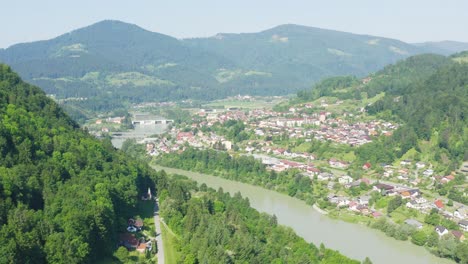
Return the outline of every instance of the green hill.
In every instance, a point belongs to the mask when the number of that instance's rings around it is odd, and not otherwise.
[[[119,233],[125,230],[127,219],[135,213],[138,198],[150,186],[154,191],[157,176],[147,165],[133,161],[114,149],[109,141],[101,142],[80,129],[63,111],[38,88],[23,82],[8,66],[0,65],[0,250],[0,263],[88,263],[112,254]]]
[[[437,162],[439,168],[445,168],[448,172],[459,167],[461,161],[468,159],[468,121],[466,115],[468,111],[468,66],[467,53],[463,52],[449,57],[438,55],[426,54],[413,56],[397,63],[385,67],[381,70],[368,76],[365,82],[349,76],[328,78],[317,84],[311,89],[299,92],[297,100],[303,102],[317,99],[323,96],[330,96],[345,100],[349,99],[360,100],[363,93],[368,98],[383,94],[382,98],[373,103],[366,106],[367,114],[394,121],[403,125],[390,137],[383,137],[369,144],[364,145],[357,149],[356,153],[359,160],[356,164],[361,164],[368,161],[375,163],[389,163],[402,157],[408,150],[413,149],[431,161]]]
[[[208,100],[237,94],[278,95],[294,93],[327,76],[346,75],[364,76],[387,65],[412,55],[429,51],[427,47],[419,47],[396,40],[295,25],[283,25],[257,33],[241,34],[219,34],[213,37],[179,40],[169,36],[145,30],[137,26],[117,21],[103,21],[84,28],[79,29],[50,40],[19,44],[0,50],[0,60],[12,66],[23,78],[41,87],[49,94],[54,94],[58,99],[69,98],[86,98],[76,103],[82,108],[94,110],[107,110],[121,107],[130,102],[194,99]]]
[[[461,160],[468,160],[468,120],[466,114],[468,110],[468,64],[456,62],[460,55],[452,56],[450,61],[442,63],[432,70],[433,74],[428,74],[424,77],[416,75],[403,88],[386,91],[386,96],[367,108],[370,114],[389,111],[406,125],[398,130],[392,138],[391,145],[397,156],[403,155],[408,150],[414,146],[418,151],[418,143],[425,142],[434,142],[431,146],[431,157],[440,163],[445,165],[449,172],[459,167]],[[394,66],[398,68],[399,64]]]

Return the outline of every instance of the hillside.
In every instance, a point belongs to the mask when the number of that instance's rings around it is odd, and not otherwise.
[[[356,150],[359,165],[366,162],[379,163],[390,163],[403,157],[410,150],[414,153],[438,164],[440,168],[444,168],[449,172],[458,168],[461,162],[468,159],[468,121],[465,116],[468,111],[468,68],[466,51],[449,57],[438,55],[426,54],[414,56],[384,68],[376,73],[370,75],[362,81],[353,77],[335,77],[327,79],[317,84],[311,89],[299,92],[298,97],[292,101],[305,102],[318,99],[324,96],[335,97],[341,100],[354,100],[357,105],[362,104],[363,98],[376,98],[373,103],[365,105],[368,115],[403,124],[391,137],[383,137],[369,144],[364,145]]]
[[[241,34],[219,34],[213,37],[179,40],[169,36],[145,30],[137,26],[118,21],[103,21],[84,28],[79,29],[50,40],[19,44],[0,50],[0,61],[10,64],[23,78],[43,88],[47,93],[56,95],[57,99],[76,100],[72,103],[79,109],[98,111],[123,107],[130,102],[194,99],[208,100],[237,94],[278,95],[294,93],[327,76],[346,75],[364,76],[387,65],[412,55],[429,51],[427,47],[419,47],[396,40],[295,25],[283,25],[257,33]]]
[[[158,176],[147,165],[130,160],[121,152],[115,151],[109,141],[101,142],[84,132],[51,100],[38,88],[23,82],[8,66],[0,65],[0,242],[0,263],[88,263],[112,254],[117,240],[117,235],[125,229],[126,220],[136,212],[137,197],[149,187],[155,189],[154,183]]]

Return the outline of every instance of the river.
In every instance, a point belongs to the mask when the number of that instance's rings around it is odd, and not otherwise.
[[[399,241],[388,237],[383,233],[358,224],[352,224],[330,218],[319,213],[304,202],[286,195],[252,185],[228,180],[218,177],[181,170],[156,166],[155,169],[163,169],[170,173],[175,173],[186,176],[200,183],[204,183],[208,186],[217,189],[221,186],[224,191],[233,194],[238,191],[245,197],[249,198],[251,206],[259,211],[276,215],[280,224],[291,227],[298,235],[303,237],[306,241],[311,242],[318,246],[320,243],[324,243],[326,247],[337,250],[349,257],[362,261],[365,257],[369,257],[374,264],[390,264],[399,263],[406,264],[455,263],[449,260],[436,257],[422,247],[415,246],[408,241]]]

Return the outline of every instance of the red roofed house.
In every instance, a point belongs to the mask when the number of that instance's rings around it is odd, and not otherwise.
[[[192,138],[193,136],[192,132],[179,132],[177,135],[177,139],[178,141],[183,140],[184,140],[184,141]]]
[[[367,170],[371,168],[371,164],[368,162],[366,163],[361,167],[365,170]]]
[[[138,247],[136,249],[138,252],[143,253],[146,251],[147,245],[146,243],[140,243]]]
[[[135,249],[138,247],[139,243],[138,239],[136,238],[134,234],[126,233],[122,233],[124,234],[120,234],[120,241],[121,245],[122,245],[128,249]]]
[[[444,205],[442,201],[440,200],[436,200],[434,203],[434,206],[435,204],[436,208],[441,209],[445,206]]]

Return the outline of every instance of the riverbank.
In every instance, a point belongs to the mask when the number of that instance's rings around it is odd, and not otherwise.
[[[323,215],[327,215],[328,213],[328,212],[324,210],[319,208],[317,205],[318,204],[313,204],[312,207],[318,212]]]
[[[440,264],[455,263],[450,260],[439,258],[431,254],[422,247],[417,246],[407,241],[401,241],[388,237],[384,233],[361,224],[357,225],[337,220],[319,213],[313,207],[298,199],[270,190],[248,184],[232,181],[218,177],[200,173],[164,167],[156,166],[158,170],[164,169],[168,173],[184,175],[200,183],[204,183],[215,189],[222,188],[226,192],[234,193],[241,192],[242,196],[249,198],[251,206],[260,211],[277,216],[279,223],[290,227],[307,241],[318,245],[322,242],[327,246],[355,259],[363,259],[368,256],[375,263],[389,264],[394,263],[404,263],[421,264],[436,263]]]

